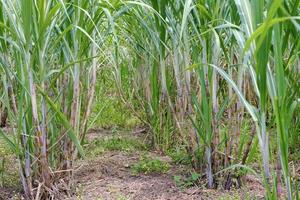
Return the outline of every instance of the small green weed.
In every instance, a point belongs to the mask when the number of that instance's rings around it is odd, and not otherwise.
[[[1,158],[0,161],[0,187],[3,187],[4,183],[4,178],[5,164],[5,158]]]
[[[132,152],[136,150],[145,150],[147,149],[146,145],[139,141],[135,139],[123,137],[111,137],[113,138],[106,139],[102,139],[94,141],[87,149],[86,152],[91,155],[94,156],[100,155],[105,152],[108,151],[115,151]]]
[[[185,178],[181,176],[174,176],[174,180],[177,186],[181,188],[182,189],[190,187],[196,185],[199,180],[199,179],[201,176],[201,175],[195,172],[192,172],[189,177],[185,177]]]
[[[110,128],[117,127],[128,128],[132,128],[137,126],[141,123],[139,119],[133,114],[132,110],[127,107],[121,99],[118,92],[118,89],[115,83],[115,78],[110,68],[104,68],[98,73],[98,78],[96,84],[96,90],[97,92],[95,96],[95,100],[93,105],[90,119],[90,123],[92,127],[97,127]]]
[[[131,169],[132,169],[133,174],[138,175],[136,174],[142,173],[146,174],[157,173],[165,173],[170,169],[170,165],[166,162],[162,161],[158,159],[154,159],[147,156],[143,156],[139,162],[133,165]]]
[[[12,152],[6,143],[4,143],[0,138],[0,187],[8,187],[19,188],[19,178],[17,169],[17,165],[14,164],[16,161],[14,157]]]
[[[191,163],[191,156],[187,154],[187,152],[185,150],[181,149],[172,149],[167,152],[167,155],[170,156],[172,160],[175,164],[179,164],[188,165]]]

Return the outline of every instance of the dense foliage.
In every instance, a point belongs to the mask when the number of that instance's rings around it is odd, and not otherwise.
[[[174,147],[183,147],[190,158],[192,166],[199,173],[205,173],[208,188],[215,188],[221,185],[226,189],[231,189],[234,178],[239,180],[241,175],[236,175],[234,169],[250,170],[256,147],[260,146],[261,175],[266,191],[266,199],[276,199],[278,194],[282,193],[281,187],[285,187],[284,193],[288,199],[297,199],[297,180],[291,175],[290,152],[297,152],[299,142],[300,66],[299,52],[300,44],[300,0],[176,0],[172,1],[158,0],[115,1],[99,0],[0,0],[0,92],[1,126],[9,126],[8,133],[0,129],[1,139],[5,140],[17,157],[20,177],[26,198],[44,198],[57,195],[62,189],[61,184],[71,187],[73,161],[79,156],[84,159],[84,153],[81,145],[89,128],[96,120],[89,120],[95,94],[97,94],[97,76],[106,77],[98,69],[109,66],[113,73],[119,97],[137,118],[150,128],[152,136],[152,144],[154,148],[167,152]],[[101,112],[96,118],[101,118]]]

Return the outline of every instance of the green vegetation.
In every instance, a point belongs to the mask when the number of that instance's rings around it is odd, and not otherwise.
[[[170,168],[170,165],[166,162],[159,159],[152,158],[146,155],[147,156],[142,156],[139,162],[135,164],[131,167],[132,169],[133,174],[137,174],[141,173],[148,174],[166,173]]]
[[[200,174],[193,172],[191,172],[189,177],[174,176],[174,180],[177,186],[183,189],[189,187],[193,186],[197,186],[198,183],[199,185],[199,179],[201,176]]]
[[[21,189],[19,184],[19,179],[17,171],[17,167],[15,164],[15,159],[12,152],[10,150],[6,144],[0,141],[0,187],[12,187],[16,188]]]
[[[100,139],[94,141],[87,147],[86,151],[87,156],[91,157],[98,156],[108,151],[119,151],[126,152],[130,153],[136,151],[144,151],[147,149],[146,145],[135,139],[123,137],[119,137],[113,136],[112,138]]]
[[[120,97],[116,85],[112,70],[108,68],[105,68],[100,70],[98,77],[99,77],[96,83],[95,90],[96,91],[94,103],[93,103],[91,115],[89,120],[90,122],[90,126],[94,127],[113,128],[124,128],[128,129],[133,128],[141,124],[140,120],[134,115],[130,107],[126,106]]]
[[[185,149],[170,149],[167,153],[168,157],[169,155],[170,157],[175,164],[179,164],[190,165],[191,163],[191,156],[187,153]]]
[[[300,139],[300,119],[297,114],[300,113],[300,108],[298,105],[298,107],[295,111],[295,112],[292,123],[290,129],[290,137],[288,141],[289,143],[290,148],[291,160],[298,161],[296,160],[300,160],[300,153],[299,149]]]
[[[6,145],[1,155],[9,149],[9,158],[13,153],[25,199],[45,199],[58,197],[60,193],[56,186],[63,181],[69,192],[73,183],[73,170],[76,159],[85,159],[85,152],[98,156],[105,150],[127,152],[144,149],[144,145],[125,138],[104,139],[92,143],[92,152],[84,151],[83,145],[90,128],[101,126],[107,128],[131,128],[142,125],[148,129],[152,137],[148,141],[153,149],[170,155],[175,164],[186,164],[202,177],[192,176],[191,183],[204,177],[207,189],[220,188],[230,190],[246,172],[240,169],[254,169],[264,186],[266,199],[275,200],[282,194],[289,200],[298,199],[298,180],[293,170],[299,157],[300,106],[300,33],[300,0],[176,0],[172,1],[160,0],[112,0],[0,0],[0,140]],[[145,157],[133,169],[138,172],[147,173],[168,171],[167,163]],[[6,184],[6,157],[0,159],[0,184]]]

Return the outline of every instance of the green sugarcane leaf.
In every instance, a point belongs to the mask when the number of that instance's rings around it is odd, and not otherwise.
[[[14,152],[16,152],[16,146],[12,140],[7,137],[6,132],[5,134],[1,128],[0,129],[0,138],[1,136],[8,145],[10,149]]]
[[[76,147],[79,153],[82,157],[85,157],[83,149],[80,143],[80,141],[76,135],[76,134],[73,129],[65,115],[64,115],[51,99],[44,93],[40,87],[37,87],[38,91],[41,93],[48,103],[53,110],[57,113],[57,117],[61,120],[62,125],[68,130],[67,133],[70,138]]]
[[[28,43],[31,37],[31,33],[32,19],[31,20],[32,14],[32,0],[22,0],[21,3],[22,18],[23,24],[24,33],[26,40],[28,46],[30,44]]]
[[[215,65],[211,64],[206,64],[209,66],[215,69],[230,85],[236,93],[241,100],[244,105],[254,121],[259,121],[257,110],[246,100],[243,94],[239,89],[235,83],[225,71],[219,67]]]

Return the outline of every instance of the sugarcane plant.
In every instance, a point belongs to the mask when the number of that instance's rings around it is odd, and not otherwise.
[[[141,33],[136,37],[130,38],[130,46],[134,46],[135,50],[130,52],[139,62],[133,63],[135,69],[142,68],[134,72],[140,75],[142,83],[135,82],[138,91],[145,91],[136,95],[140,99],[145,99],[146,113],[151,113],[150,117],[153,121],[149,124],[154,132],[154,138],[164,137],[167,133],[154,128],[158,124],[152,122],[164,122],[158,113],[163,111],[164,116],[171,117],[173,141],[179,140],[187,146],[187,152],[193,157],[192,164],[195,168],[205,166],[208,186],[217,185],[217,175],[226,168],[230,169],[234,166],[246,167],[247,159],[253,150],[251,145],[256,145],[257,137],[261,152],[263,180],[268,198],[275,198],[276,192],[280,193],[281,178],[280,170],[282,166],[285,185],[287,189],[287,197],[292,198],[288,165],[288,127],[293,111],[297,106],[297,93],[295,87],[295,78],[290,75],[291,71],[297,72],[299,42],[296,42],[299,29],[299,1],[259,1],[237,0],[228,2],[218,1],[197,1],[190,0],[169,2],[159,1],[130,1],[124,3],[137,19],[133,25],[141,28]],[[273,160],[274,155],[270,154],[270,132],[273,132],[270,125],[269,116],[276,118],[278,141],[279,162]],[[253,121],[249,131],[248,141],[242,138],[245,134],[241,132],[242,121],[250,119]],[[227,117],[231,120],[226,124],[230,127],[224,138],[219,131],[219,124],[224,123]],[[230,188],[232,184],[232,173],[228,172],[224,184],[224,188]],[[273,176],[272,165],[277,165],[277,177]],[[159,95],[166,97],[168,101],[165,105]],[[223,79],[228,83],[228,92],[226,88]],[[283,112],[289,115],[280,119]],[[285,38],[287,42],[281,42],[280,38]],[[143,39],[138,38],[141,34]],[[291,93],[286,91],[296,91]]]
[[[80,144],[87,130],[87,125],[93,98],[98,62],[100,58],[107,61],[109,57],[104,56],[105,37],[109,35],[107,30],[104,35],[100,30],[107,29],[106,20],[110,13],[97,1],[66,1],[22,0],[10,1],[2,0],[0,4],[1,48],[0,62],[2,83],[1,90],[3,90],[1,104],[7,112],[9,124],[8,133],[0,129],[1,136],[8,144],[17,157],[20,178],[26,198],[45,199],[59,195],[61,191],[69,191],[72,185],[72,179],[74,167],[73,163],[78,154],[84,158],[83,148]]]
[[[291,129],[299,118],[299,57],[300,42],[299,37],[299,0],[234,0],[230,1],[214,0],[176,0],[172,1],[156,0],[115,1],[77,0],[0,0],[0,76],[1,80],[0,95],[1,126],[7,126],[6,130],[0,129],[1,138],[5,140],[17,157],[20,176],[26,198],[44,198],[55,196],[62,190],[67,191],[72,187],[72,178],[75,159],[84,157],[82,145],[88,131],[96,83],[97,69],[104,64],[111,68],[121,100],[147,125],[152,137],[151,141],[154,148],[164,152],[180,147],[188,154],[191,165],[197,173],[204,174],[207,187],[231,189],[235,177],[241,186],[240,175],[236,172],[241,169],[252,171],[248,161],[256,151],[256,146],[260,146],[261,179],[265,187],[267,199],[273,199],[285,192],[288,199],[297,199],[297,186],[290,171],[289,139],[295,136],[297,131]],[[276,140],[277,144],[270,145]]]

